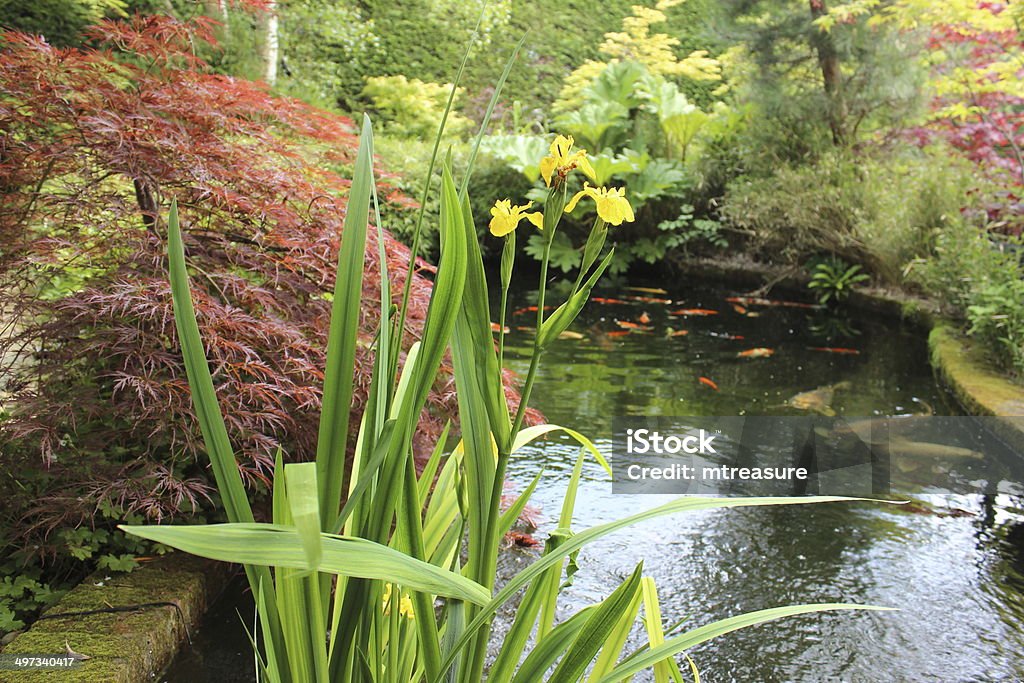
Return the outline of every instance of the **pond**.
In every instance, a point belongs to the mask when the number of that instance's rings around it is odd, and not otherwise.
[[[991,681],[1024,679],[1024,513],[1019,495],[920,496],[916,497],[932,504],[906,507],[859,503],[707,511],[655,520],[589,545],[579,556],[580,570],[564,598],[567,609],[602,598],[640,562],[658,584],[665,621],[693,627],[747,611],[801,602],[854,602],[896,607],[899,611],[880,613],[837,612],[791,618],[727,635],[690,651],[705,681]],[[614,416],[786,415],[802,413],[786,404],[794,395],[831,387],[811,395],[816,410],[846,416],[957,414],[958,409],[934,382],[921,333],[888,319],[874,320],[859,314],[843,319],[788,302],[735,300],[741,293],[682,282],[667,294],[626,289],[598,292],[567,338],[544,356],[533,400],[549,421],[583,430],[606,452]],[[161,680],[172,682],[251,680],[251,654],[230,600],[245,602],[237,594],[211,616],[194,645]],[[545,476],[534,497],[539,539],[554,527],[577,446],[555,438],[519,451],[510,466],[509,482],[520,491],[543,465]],[[578,530],[665,502],[665,495],[615,495],[602,468],[587,464],[574,519]],[[534,318],[524,294],[514,301],[505,358],[511,369],[524,374]],[[501,571],[509,573],[531,561],[535,551],[515,549],[505,554]],[[773,353],[739,355],[756,347]]]

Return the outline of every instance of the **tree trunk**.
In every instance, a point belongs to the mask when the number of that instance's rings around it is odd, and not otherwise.
[[[147,181],[141,178],[133,178],[133,183],[137,204],[140,210],[144,226],[155,234],[155,227],[159,218],[159,207],[151,184]]]
[[[279,21],[276,0],[268,0],[265,18],[264,63],[264,79],[267,84],[272,86],[276,84],[279,56]]]
[[[846,144],[845,122],[847,114],[843,93],[843,84],[839,58],[830,34],[812,26],[811,44],[817,52],[819,66],[822,74],[828,109],[827,116],[834,144],[838,146]],[[827,11],[824,0],[809,0],[810,13],[813,20],[825,15]]]

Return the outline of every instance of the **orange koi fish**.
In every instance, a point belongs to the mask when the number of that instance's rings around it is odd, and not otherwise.
[[[518,315],[529,312],[537,312],[538,309],[536,305],[533,306],[523,307],[512,312],[512,315]],[[555,306],[545,306],[544,309],[545,311],[552,310]]]
[[[699,383],[708,387],[716,391],[720,390],[719,389],[718,385],[712,380],[701,375],[698,379]]]
[[[769,357],[773,355],[775,351],[773,349],[761,347],[754,348],[739,352],[736,357],[745,358],[758,358]]]
[[[669,315],[692,316],[704,316],[717,315],[719,311],[708,309],[680,309],[675,311],[671,311]]]
[[[610,331],[606,333],[606,336],[611,337],[620,337],[625,336],[630,334],[630,330],[616,330],[614,331]]]
[[[492,332],[502,332],[506,333],[506,334],[510,332],[510,328],[506,325],[503,329],[498,323],[492,322],[490,324]]]
[[[859,350],[850,348],[834,347],[808,347],[809,350],[823,352],[839,354],[857,355],[861,354]]]
[[[652,330],[653,328],[649,326],[646,326],[628,321],[615,320],[615,321],[618,326],[627,330],[648,331]]]
[[[647,312],[645,310],[637,320],[642,324],[646,324],[650,323],[651,319]]]
[[[733,304],[732,309],[737,313],[741,315],[747,315],[748,312],[746,308],[738,304]]]
[[[627,304],[630,302],[620,299],[610,298],[596,297],[592,297],[591,301],[601,304]]]
[[[668,327],[667,332],[667,337],[678,337],[685,336],[689,334],[688,330],[674,330]]]

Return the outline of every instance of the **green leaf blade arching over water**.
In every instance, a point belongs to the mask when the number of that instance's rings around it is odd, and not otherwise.
[[[228,562],[299,569],[307,569],[308,561],[302,538],[294,527],[264,524],[221,524],[194,526],[120,526],[126,532],[203,557]],[[455,598],[479,605],[486,604],[490,597],[488,591],[478,584],[458,574],[416,559],[391,548],[360,538],[321,534],[322,558],[315,569],[320,572],[397,583],[408,589]]]

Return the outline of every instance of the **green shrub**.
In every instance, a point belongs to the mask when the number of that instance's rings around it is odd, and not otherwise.
[[[731,225],[748,233],[757,252],[783,262],[799,263],[818,253],[831,253],[851,263],[860,263],[889,283],[898,283],[907,264],[932,252],[937,235],[958,218],[974,180],[968,166],[952,162],[942,149],[921,150],[899,146],[856,154],[838,151],[825,155],[814,165],[782,165],[767,177],[742,176],[730,182],[719,213]]]
[[[1012,259],[1004,262],[1001,267],[992,271],[978,285],[971,297],[972,302],[967,308],[967,315],[970,325],[968,333],[983,341],[994,353],[999,363],[1019,375],[1024,371],[1024,282],[1017,254]]]
[[[81,34],[84,29],[108,16],[124,16],[129,3],[118,0],[36,0],[32,2],[8,1],[0,3],[0,27],[7,28],[32,34],[43,35],[49,43],[58,46],[78,45],[81,41]]]
[[[284,67],[279,75],[278,87],[283,92],[322,106],[333,107],[352,100],[363,86],[363,76],[366,66],[371,63],[381,46],[375,23],[357,7],[328,0],[306,0],[281,4],[281,50],[284,57]]]
[[[869,261],[867,247],[857,237],[858,214],[861,202],[858,194],[856,168],[845,160],[836,159],[816,166],[781,166],[769,177],[742,176],[730,183],[720,209],[720,215],[730,225],[748,233],[755,253],[790,263],[801,262],[811,255],[823,252],[837,254],[850,261]]]
[[[942,302],[950,313],[965,319],[969,333],[989,350],[994,361],[1019,377],[1024,376],[1024,273],[1020,258],[1020,242],[996,243],[986,234],[964,220],[955,222],[938,236],[933,257],[916,263],[911,275],[914,280]]]
[[[402,75],[369,77],[362,92],[372,103],[383,123],[383,129],[389,134],[403,138],[430,139],[436,132],[444,113],[451,90],[451,84],[442,85],[414,78],[410,79]],[[446,124],[447,133],[455,137],[469,131],[472,122],[452,111]],[[456,102],[464,90],[460,87],[456,93]]]

